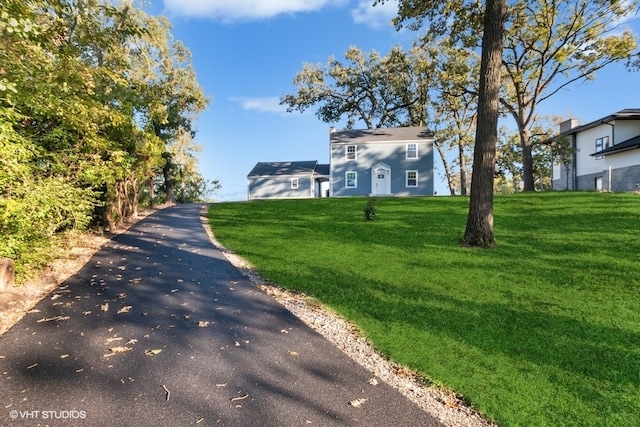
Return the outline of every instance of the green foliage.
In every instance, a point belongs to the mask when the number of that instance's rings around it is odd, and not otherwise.
[[[99,0],[46,1],[6,0],[0,7],[0,35],[3,47],[0,51],[0,205],[0,255],[16,258],[18,272],[28,257],[34,257],[39,248],[47,248],[58,232],[73,229],[84,229],[92,221],[114,228],[136,214],[140,192],[161,176],[166,162],[162,155],[169,150],[168,145],[179,138],[182,132],[194,133],[190,125],[207,103],[190,64],[190,52],[179,42],[173,41],[167,19],[150,16],[126,2],[103,2]],[[196,164],[183,171],[187,178],[200,179]]]
[[[427,88],[422,80],[419,69],[410,53],[405,52],[399,47],[393,47],[387,55],[382,56],[376,51],[365,53],[353,45],[345,53],[345,63],[341,62],[332,56],[324,66],[320,65],[304,64],[303,70],[296,75],[293,81],[297,93],[284,95],[279,102],[287,107],[287,112],[298,111],[302,112],[315,105],[319,105],[316,115],[325,123],[335,123],[346,115],[348,128],[353,127],[357,121],[362,121],[367,128],[405,126],[417,116],[418,122],[422,121]]]
[[[367,197],[367,198],[364,210],[364,218],[369,221],[373,221],[376,218],[377,214],[376,200],[372,197]]]
[[[593,2],[589,0],[538,0],[534,2],[522,0],[510,5],[510,12],[505,37],[505,49],[503,57],[504,81],[501,97],[502,108],[513,117],[520,136],[522,172],[525,192],[539,188],[536,177],[539,170],[535,157],[531,152],[535,146],[539,118],[536,112],[539,103],[573,84],[592,80],[597,72],[610,64],[627,60],[637,47],[636,35],[625,27],[625,23],[635,12],[640,4],[637,0],[626,2]]]
[[[371,223],[359,220],[363,199],[315,199],[213,204],[208,215],[217,239],[253,264],[267,280],[314,297],[357,324],[375,346],[396,362],[416,370],[434,383],[452,389],[501,426],[634,426],[640,409],[640,382],[638,364],[640,357],[640,276],[639,195],[627,194],[573,193],[526,193],[495,198],[496,226],[500,236],[496,248],[488,251],[461,247],[457,244],[467,213],[468,197],[378,199],[379,218]]]

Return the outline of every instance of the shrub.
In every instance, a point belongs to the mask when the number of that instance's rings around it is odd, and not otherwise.
[[[367,197],[367,201],[364,210],[364,216],[366,220],[370,221],[374,220],[377,215],[376,200],[372,197]]]

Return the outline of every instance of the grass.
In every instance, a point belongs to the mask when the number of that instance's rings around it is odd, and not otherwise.
[[[496,197],[494,206],[497,247],[491,250],[462,248],[457,245],[466,224],[467,198],[377,198],[375,221],[364,221],[365,199],[315,199],[213,204],[208,215],[216,238],[255,265],[264,277],[285,287],[308,293],[358,325],[362,332],[388,357],[421,373],[426,378],[461,395],[489,418],[504,426],[637,426],[640,420],[640,196],[628,194],[568,193],[541,193]]]

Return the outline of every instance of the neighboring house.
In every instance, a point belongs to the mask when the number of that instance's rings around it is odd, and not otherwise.
[[[616,192],[640,191],[640,109],[626,109],[584,125],[578,125],[576,119],[571,119],[560,124],[560,134],[553,138],[567,137],[575,152],[563,162],[556,162],[553,167],[552,184],[553,190],[604,190]]]
[[[355,196],[377,195],[384,196],[422,196],[434,194],[434,170],[433,133],[422,127],[334,131],[332,127],[330,134],[330,165],[320,164],[316,161],[296,162],[259,162],[248,175],[249,199],[280,198],[295,198]]]

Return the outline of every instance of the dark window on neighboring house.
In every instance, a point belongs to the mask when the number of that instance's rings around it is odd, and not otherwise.
[[[346,146],[346,159],[349,160],[356,160],[357,156],[357,146],[355,145],[350,145]]]
[[[299,187],[299,179],[297,178],[291,178],[291,189],[298,189]]]
[[[595,151],[598,152],[603,150],[607,148],[609,148],[610,144],[609,143],[609,137],[607,136],[605,137],[596,139],[596,144]],[[604,158],[604,156],[596,156],[596,159],[600,159]]]

